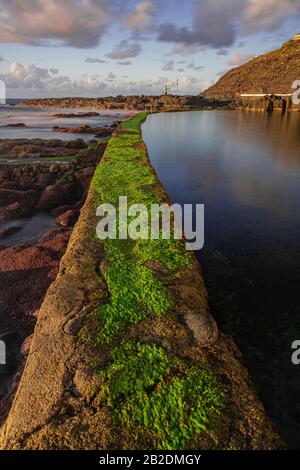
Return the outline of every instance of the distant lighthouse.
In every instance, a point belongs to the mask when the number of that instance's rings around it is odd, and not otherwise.
[[[293,36],[293,40],[296,41],[300,41],[300,34],[296,34]]]

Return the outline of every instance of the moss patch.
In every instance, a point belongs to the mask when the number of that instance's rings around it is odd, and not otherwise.
[[[97,318],[101,321],[102,330],[98,337],[98,343],[109,343],[130,324],[136,324],[152,316],[160,316],[165,314],[174,306],[169,292],[155,276],[152,270],[148,267],[148,263],[154,261],[162,263],[166,268],[174,272],[189,267],[190,259],[182,244],[173,238],[169,240],[141,240],[107,240],[104,244],[109,266],[103,273],[111,295],[110,302],[103,306],[97,313]],[[150,220],[151,204],[158,204],[162,202],[156,188],[158,182],[156,176],[149,166],[145,164],[146,151],[141,139],[140,124],[146,118],[146,113],[140,113],[132,119],[121,124],[121,131],[109,142],[104,156],[104,160],[97,170],[93,179],[92,186],[95,192],[97,205],[108,203],[118,208],[120,196],[127,196],[128,204],[142,204],[146,206]],[[117,214],[117,227],[119,230],[119,214]]]
[[[128,326],[171,313],[174,303],[170,290],[164,285],[157,273],[157,268],[171,279],[192,265],[191,254],[186,251],[182,241],[176,240],[173,233],[170,239],[163,239],[162,228],[159,223],[159,239],[120,239],[104,241],[106,260],[101,269],[109,290],[110,298],[94,315],[98,324],[95,330],[99,332],[96,341],[100,344],[112,345],[113,341],[122,345],[110,351],[112,360],[104,370],[103,364],[94,364],[100,374],[102,385],[98,398],[100,402],[110,409],[114,418],[139,446],[141,442],[144,448],[163,449],[183,449],[192,444],[199,433],[208,433],[213,419],[219,415],[223,407],[224,397],[219,383],[212,373],[168,354],[164,349],[153,343],[122,342]],[[127,196],[128,206],[141,203],[146,207],[148,220],[152,220],[151,205],[165,203],[155,174],[148,163],[146,149],[141,138],[140,126],[147,114],[141,113],[130,120],[122,123],[115,136],[109,141],[102,162],[97,169],[92,182],[96,205],[111,204],[117,209],[116,216],[117,234],[120,229],[119,197]]]
[[[146,432],[148,446],[157,449],[184,449],[198,433],[207,432],[209,428],[209,421],[219,415],[224,405],[224,397],[219,383],[210,371],[189,364],[173,356],[168,356],[162,348],[154,344],[141,344],[137,342],[128,342],[113,350],[112,355],[113,360],[107,369],[101,371],[100,375],[104,385],[101,394],[106,403],[112,410],[114,418],[127,428],[132,429],[135,434],[141,436]]]
[[[144,265],[135,252],[136,245],[130,241],[113,241],[109,240],[106,244],[106,250],[110,264],[104,274],[104,276],[109,287],[111,296],[110,302],[106,304],[99,310],[97,314],[103,326],[102,330],[98,337],[98,342],[103,343],[109,342],[129,324],[139,323],[152,315],[164,315],[173,305],[172,300],[168,292],[161,283],[153,275],[152,271]]]
[[[98,139],[98,143],[105,143],[110,142],[108,141],[112,138],[110,137],[102,137]]]

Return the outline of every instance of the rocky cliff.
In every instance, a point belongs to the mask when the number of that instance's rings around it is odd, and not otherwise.
[[[149,163],[145,146],[141,138],[140,124],[147,116],[142,113],[122,124],[109,143],[92,182],[87,200],[63,258],[58,276],[48,291],[40,312],[25,370],[9,416],[1,431],[0,443],[2,449],[252,449],[275,449],[284,447],[253,390],[247,370],[242,366],[240,354],[232,339],[220,332],[208,308],[207,296],[199,265],[179,240],[98,240],[95,235],[97,222],[96,207],[103,202],[118,205],[119,196],[127,195],[129,203],[141,203],[148,207],[153,203],[168,203],[168,198]]]
[[[256,57],[245,64],[231,70],[227,73],[214,85],[204,92],[205,98],[226,99],[234,99],[236,94],[245,93],[259,93],[284,94],[293,92],[292,85],[295,80],[300,80],[300,41],[292,41],[286,43],[279,49],[260,56]]]

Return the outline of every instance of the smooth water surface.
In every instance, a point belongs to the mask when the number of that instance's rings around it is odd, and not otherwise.
[[[57,132],[53,132],[53,126],[66,127],[77,127],[83,125],[88,125],[92,127],[103,127],[111,124],[113,120],[123,120],[125,115],[129,115],[127,110],[99,110],[91,108],[41,108],[8,105],[4,106],[0,106],[0,139],[18,139],[16,138],[29,139],[39,138],[42,139],[58,139],[67,141],[81,138],[85,140],[89,140],[94,138],[94,134],[80,134]],[[87,117],[80,116],[71,118],[62,117],[58,118],[54,114],[87,112],[95,111],[101,114],[98,116]],[[22,128],[4,127],[22,122],[26,127]]]
[[[151,162],[173,203],[205,203],[205,247],[197,256],[203,267],[212,312],[223,331],[233,335],[243,353],[244,360],[250,372],[259,395],[266,407],[268,413],[291,448],[300,448],[300,366],[293,365],[291,360],[293,340],[300,340],[300,113],[291,113],[287,115],[237,111],[200,111],[192,112],[158,114],[149,116],[143,127],[143,136],[148,148]]]

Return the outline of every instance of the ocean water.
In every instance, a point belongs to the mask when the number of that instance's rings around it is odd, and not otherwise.
[[[8,104],[0,106],[0,139],[10,139],[25,138],[32,139],[36,138],[47,139],[58,139],[67,141],[82,138],[87,141],[94,138],[94,134],[74,134],[53,132],[53,126],[66,127],[76,127],[84,124],[93,127],[102,127],[111,125],[112,121],[117,120],[121,120],[128,114],[128,110],[107,110],[103,111],[90,108],[52,108],[42,109],[36,108],[22,107],[17,101],[15,105]],[[69,113],[89,112],[95,111],[100,113],[100,116],[90,117],[62,118],[57,118],[53,116],[54,114]],[[11,124],[16,124],[21,123],[26,124],[26,128],[19,128],[1,127]]]
[[[173,202],[205,204],[205,248],[196,254],[202,266],[209,297],[210,308],[221,329],[234,337],[241,350],[257,391],[271,417],[290,448],[300,448],[300,367],[292,364],[292,342],[300,339],[300,113],[269,113],[228,111],[201,111],[150,115],[143,126],[143,136],[149,151],[150,160]]]

